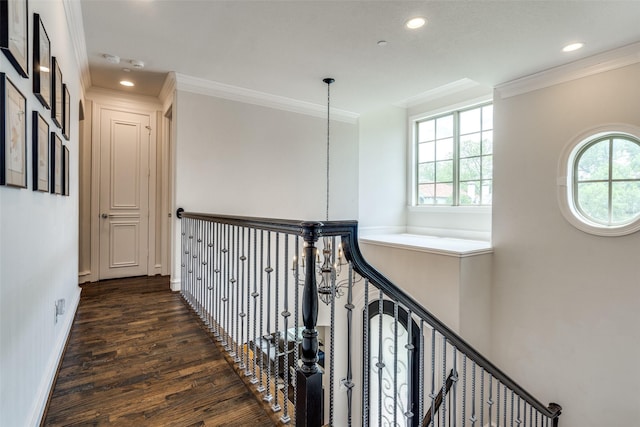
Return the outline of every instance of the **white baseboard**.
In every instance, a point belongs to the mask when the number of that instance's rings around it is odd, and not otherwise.
[[[64,322],[61,326],[64,328],[62,335],[61,333],[57,342],[56,342],[44,375],[34,400],[34,405],[31,412],[31,421],[28,425],[37,426],[41,425],[42,420],[48,401],[48,399],[56,377],[58,367],[61,362],[62,357],[64,353],[66,343],[71,330],[80,299],[80,290],[79,287],[76,296],[69,306]]]
[[[172,291],[176,292],[181,290],[181,283],[180,279],[171,279],[170,283],[170,287]]]

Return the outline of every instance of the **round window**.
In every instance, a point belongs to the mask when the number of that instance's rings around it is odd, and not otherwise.
[[[631,233],[640,229],[640,139],[632,134],[625,132],[601,132],[580,140],[573,147],[566,159],[565,180],[566,187],[561,202],[565,216],[571,223],[584,231],[599,235],[622,235]]]

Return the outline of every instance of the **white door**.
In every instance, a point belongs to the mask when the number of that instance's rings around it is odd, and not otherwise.
[[[100,279],[148,275],[149,170],[150,119],[148,115],[105,109],[100,111],[100,219],[99,254],[100,266]]]

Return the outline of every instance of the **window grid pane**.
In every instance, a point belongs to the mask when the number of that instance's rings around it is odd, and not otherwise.
[[[416,123],[416,142],[418,146],[417,179],[417,205],[462,205],[467,206],[490,205],[492,200],[493,112],[493,104],[478,106],[421,121]]]
[[[618,226],[628,224],[640,215],[640,141],[627,136],[609,135],[592,141],[584,146],[575,159],[573,166],[574,196],[574,205],[583,217],[598,224],[605,226]]]

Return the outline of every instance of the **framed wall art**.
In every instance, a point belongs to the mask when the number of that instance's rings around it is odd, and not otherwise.
[[[63,135],[67,141],[70,139],[70,113],[71,115],[70,108],[71,103],[70,100],[70,95],[68,87],[65,83],[63,86]]]
[[[52,57],[52,74],[51,113],[52,121],[61,129],[63,125],[63,89],[62,74],[56,57]]]
[[[27,155],[26,138],[27,133],[26,124],[26,98],[22,94],[7,77],[4,73],[0,73],[0,113],[2,117],[0,121],[0,184],[23,188],[27,187],[27,168],[26,159]]]
[[[62,194],[69,197],[69,190],[70,184],[69,180],[70,160],[69,151],[67,146],[63,146],[63,159],[62,157],[63,162],[63,190]]]
[[[50,152],[51,158],[51,174],[50,176],[51,184],[50,192],[54,194],[62,194],[63,183],[62,180],[63,156],[62,149],[62,141],[56,132],[51,132],[50,140],[51,146]]]
[[[49,125],[45,118],[36,111],[32,112],[32,157],[33,179],[33,191],[49,192],[49,172],[50,168],[49,163]]]
[[[34,15],[33,62],[33,91],[35,95],[46,109],[51,108],[51,68],[50,41],[39,14]]]
[[[20,75],[24,77],[28,77],[28,7],[27,0],[0,0],[0,47],[4,53]]]

